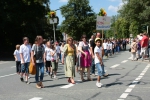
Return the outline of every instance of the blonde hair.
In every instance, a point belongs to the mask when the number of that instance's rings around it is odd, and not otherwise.
[[[69,38],[70,40],[71,38],[73,43],[73,38],[72,37],[68,37],[67,40],[67,44],[68,44]]]
[[[20,49],[20,45],[16,45],[16,50],[19,50]]]

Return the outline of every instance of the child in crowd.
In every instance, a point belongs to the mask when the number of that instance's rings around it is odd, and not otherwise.
[[[98,72],[98,76],[96,86],[100,88],[101,86],[102,88],[102,83],[100,83],[101,76],[103,75],[102,70],[103,65],[104,67],[102,59],[103,55],[103,53],[102,42],[100,38],[96,38],[95,41],[96,47],[94,48],[95,60],[95,64],[97,68]]]
[[[19,51],[20,47],[20,45],[16,45],[16,50],[14,52],[14,56],[16,63],[16,72],[19,76],[20,75],[21,69],[21,60]]]
[[[53,44],[51,47],[51,56],[52,68],[54,75],[54,79],[57,79],[56,74],[57,74],[58,64],[58,57],[57,59],[58,55],[57,57],[57,51],[55,46]]]
[[[48,73],[51,77],[52,78],[51,65],[51,47],[50,49],[51,45],[49,40],[46,45],[45,51],[46,63],[46,68],[48,71]]]

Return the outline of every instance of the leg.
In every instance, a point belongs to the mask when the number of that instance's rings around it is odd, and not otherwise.
[[[85,69],[84,67],[81,67],[80,72],[81,76],[81,80],[84,81],[85,81],[83,75],[83,73]]]
[[[40,63],[39,66],[40,64],[39,69],[40,67],[40,74],[41,72],[40,77],[40,81],[43,81],[44,73],[44,63]]]
[[[98,72],[98,74],[96,86],[101,87],[102,85],[100,82],[101,76],[103,75],[102,72],[102,68],[100,64],[101,63],[97,63],[96,65]]]
[[[94,59],[92,59],[92,63],[91,70],[92,75],[96,76],[95,75],[95,64]]]
[[[87,78],[88,80],[92,81],[92,80],[90,76],[90,67],[88,67],[87,70],[87,75],[88,73]]]
[[[26,63],[25,67],[26,69],[25,68],[26,74],[26,82],[28,82],[29,70],[29,63],[30,62]]]
[[[44,75],[44,63],[40,63],[39,66],[41,75],[40,73],[40,84],[41,88],[45,88],[44,87],[42,83]]]
[[[19,76],[19,64],[17,60],[16,63],[16,72]]]
[[[35,78],[37,84],[39,81],[39,64],[36,64],[36,73]]]
[[[21,76],[20,80],[23,82],[24,81],[23,76],[25,72],[25,64],[21,64],[21,72],[20,76]]]

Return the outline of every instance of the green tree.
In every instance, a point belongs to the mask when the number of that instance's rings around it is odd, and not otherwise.
[[[0,18],[1,21],[0,26],[0,33],[1,33],[0,46],[3,47],[4,50],[7,51],[14,49],[16,44],[22,44],[22,37],[27,36],[29,37],[31,43],[32,42],[33,44],[36,35],[41,35],[45,37],[48,35],[44,33],[50,33],[48,32],[52,31],[47,22],[47,20],[45,16],[49,10],[50,10],[48,5],[50,1],[46,0],[0,0],[0,13],[1,11]]]
[[[69,34],[70,36],[74,37],[74,38],[79,40],[82,34],[86,34],[89,38],[90,36],[93,32],[94,29],[95,31],[96,15],[93,11],[91,7],[89,5],[89,0],[69,0],[67,4],[67,5],[62,6],[61,12],[63,17],[65,17],[65,20],[62,22],[61,27],[61,32],[65,32]]]

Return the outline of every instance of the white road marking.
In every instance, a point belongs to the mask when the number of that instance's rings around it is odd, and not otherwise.
[[[132,57],[127,58],[130,59],[132,59]]]
[[[0,64],[3,64],[8,63],[10,62],[0,62]]]
[[[124,93],[119,97],[125,99],[128,95],[130,93]]]
[[[125,63],[129,60],[125,60],[120,63]]]
[[[10,68],[15,68],[17,66],[13,66]]]
[[[75,85],[76,84],[70,84],[72,83],[69,84],[61,87],[59,88],[65,88],[63,89],[69,88]]]
[[[30,99],[28,100],[41,100],[43,98],[39,97],[35,97]]]
[[[115,68],[121,64],[116,64],[110,67],[111,68]]]
[[[128,87],[133,88],[135,87],[135,85],[131,85]],[[134,84],[135,84],[135,83],[134,82]]]
[[[8,77],[9,76],[16,75],[18,73],[12,73],[14,74],[3,75],[5,76],[0,76],[0,78]]]
[[[150,64],[148,64],[138,77],[133,81],[131,85],[129,85],[129,86],[125,91],[120,97],[120,99],[125,99],[132,90],[138,83],[145,74],[150,67]],[[119,100],[119,99],[118,98],[118,100]]]
[[[128,88],[124,91],[127,92],[131,92],[133,90],[130,88]]]
[[[75,85],[76,84],[69,83],[71,84],[65,85],[59,88],[61,88],[66,89],[71,87]],[[76,82],[74,83],[78,84],[82,82],[81,80],[74,81]]]

